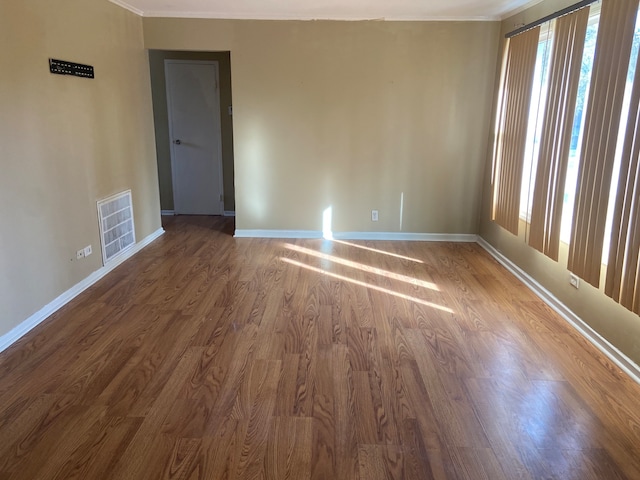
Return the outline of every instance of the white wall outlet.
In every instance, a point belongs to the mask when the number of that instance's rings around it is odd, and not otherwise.
[[[570,274],[570,277],[569,282],[574,288],[579,289],[580,280],[578,276],[574,274]]]
[[[81,249],[76,252],[76,259],[79,260],[83,258],[84,258],[84,249]]]
[[[378,220],[378,210],[372,210],[371,213],[371,219],[373,222],[377,222]]]
[[[83,249],[84,257],[87,257],[91,255],[92,253],[92,247],[90,244]]]

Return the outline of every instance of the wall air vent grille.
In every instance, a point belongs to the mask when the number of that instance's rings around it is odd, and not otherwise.
[[[103,263],[105,265],[112,260],[135,245],[135,232],[132,205],[132,198],[131,191],[129,190],[96,202],[97,203]]]

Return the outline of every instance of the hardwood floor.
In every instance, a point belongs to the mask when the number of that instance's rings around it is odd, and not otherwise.
[[[166,218],[166,234],[43,323],[0,356],[0,479],[414,479],[640,479],[640,389],[476,244],[233,239],[230,219],[197,217]]]

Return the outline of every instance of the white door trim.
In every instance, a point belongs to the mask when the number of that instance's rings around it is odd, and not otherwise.
[[[170,78],[168,74],[168,66],[171,64],[188,64],[211,65],[215,66],[215,83],[214,87],[216,94],[218,109],[216,117],[217,129],[216,133],[219,140],[217,143],[217,161],[219,173],[219,187],[220,197],[218,200],[220,214],[224,214],[224,187],[223,168],[222,145],[221,118],[220,82],[219,65],[219,61],[203,60],[188,60],[164,59],[165,88],[167,100],[167,116],[169,131],[170,154],[172,177],[172,193],[173,197],[175,214],[179,214],[176,207],[176,189],[175,166],[174,166],[176,154],[175,149],[175,145],[172,140],[173,138],[172,106]]]

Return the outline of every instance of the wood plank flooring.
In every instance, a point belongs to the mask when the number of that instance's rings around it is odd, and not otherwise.
[[[207,217],[165,218],[166,234],[51,317],[0,356],[0,479],[413,479],[640,479],[640,389],[476,244],[299,240],[234,239],[232,219]]]

